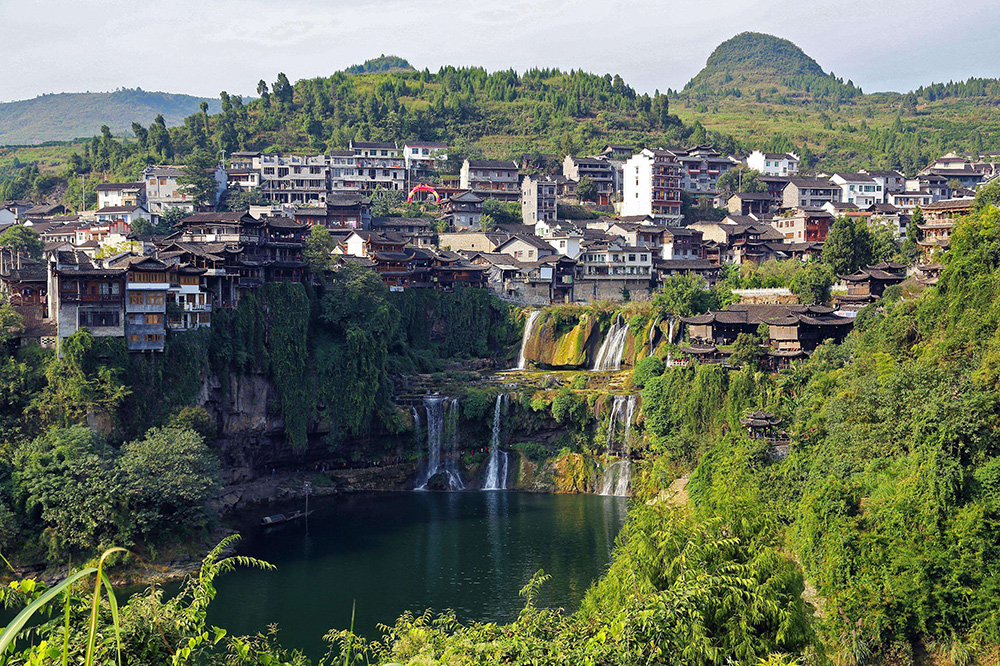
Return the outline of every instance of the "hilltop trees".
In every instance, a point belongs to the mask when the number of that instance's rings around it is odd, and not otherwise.
[[[823,261],[830,266],[835,274],[842,275],[855,272],[860,268],[872,263],[873,255],[873,245],[871,233],[864,220],[857,220],[847,217],[839,217],[830,228],[822,250]]]

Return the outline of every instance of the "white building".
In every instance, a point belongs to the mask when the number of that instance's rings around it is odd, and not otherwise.
[[[766,153],[755,149],[747,158],[747,167],[767,176],[791,176],[797,174],[800,160],[795,153]]]
[[[253,157],[253,169],[260,172],[261,193],[268,199],[281,204],[312,205],[324,205],[329,187],[329,168],[327,155],[304,156],[296,155],[262,154]]]
[[[619,213],[622,217],[643,216],[652,216],[657,222],[670,226],[678,226],[682,223],[681,204],[680,165],[670,151],[644,149],[626,161],[623,172],[623,193],[621,207]]]
[[[521,187],[521,197],[522,219],[523,223],[533,225],[540,221],[556,221],[556,181],[549,177],[533,177],[529,175],[522,180]]]
[[[396,144],[389,142],[358,142],[352,141],[349,149],[353,151],[356,162],[357,180],[360,191],[369,194],[377,189],[396,190],[401,191],[405,189],[406,183],[406,171],[405,162]]]
[[[98,204],[98,209],[104,208],[130,206],[134,207],[143,205],[145,201],[145,182],[136,182],[114,183],[108,182],[98,184],[96,188]]]
[[[854,204],[860,208],[866,208],[876,203],[885,203],[885,192],[882,185],[871,176],[864,173],[835,173],[829,180],[839,186],[842,192],[841,200],[843,203]]]
[[[405,167],[409,173],[411,179],[416,180],[424,179],[434,174],[448,159],[447,145],[442,143],[428,142],[406,142],[403,148]]]

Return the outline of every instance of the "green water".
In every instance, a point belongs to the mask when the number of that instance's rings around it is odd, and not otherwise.
[[[357,601],[355,631],[370,638],[380,638],[376,623],[392,624],[402,612],[453,609],[461,620],[511,621],[524,605],[517,592],[540,568],[553,577],[543,589],[539,604],[575,610],[588,587],[606,568],[615,538],[626,516],[626,502],[622,498],[581,495],[550,495],[503,492],[416,493],[364,494],[311,502],[309,519],[266,530],[245,526],[239,553],[264,559],[278,566],[277,571],[240,570],[218,579],[218,595],[210,608],[209,621],[236,634],[251,634],[277,622],[282,643],[317,657],[326,651],[322,637],[329,629],[350,627],[352,601]]]

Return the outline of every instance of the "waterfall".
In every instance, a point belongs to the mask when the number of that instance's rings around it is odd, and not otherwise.
[[[659,316],[657,316],[650,327],[648,338],[649,355],[652,356],[655,349],[655,342],[657,335],[659,325],[661,320]]]
[[[631,429],[636,403],[636,396],[615,396],[609,420],[606,444],[606,458],[610,459],[615,453],[616,432],[620,432],[620,449],[623,457],[608,466],[602,473],[600,486],[598,492],[602,495],[628,496],[630,487],[632,468],[630,457],[631,441]]]
[[[603,474],[599,494],[607,496],[619,496],[624,497],[629,495],[629,490],[631,481],[632,469],[631,461],[626,458],[615,462],[606,469]]]
[[[525,356],[525,350],[531,338],[535,322],[541,313],[541,310],[534,310],[528,313],[525,321],[518,361],[516,369],[523,370],[527,368],[527,360]]]
[[[672,314],[668,319],[668,342],[671,344],[675,344],[676,324],[676,319]]]
[[[506,490],[508,471],[508,453],[500,450],[502,430],[502,409],[509,397],[505,394],[498,394],[495,406],[489,460],[483,490]]]
[[[451,432],[446,433],[446,420],[445,407],[450,399],[441,395],[425,396],[423,402],[426,411],[427,429],[426,439],[428,448],[427,463],[416,487],[417,490],[426,490],[428,482],[438,473],[443,473],[448,477],[449,490],[462,490],[464,487],[454,459],[457,440],[457,399],[450,401],[447,424]],[[445,459],[442,463],[442,446],[447,446],[448,450],[444,451]],[[419,415],[415,420],[419,426]],[[446,442],[446,434],[450,435]]]
[[[601,344],[591,369],[595,371],[616,371],[621,369],[622,354],[624,350],[628,328],[627,324],[620,315],[618,315]]]

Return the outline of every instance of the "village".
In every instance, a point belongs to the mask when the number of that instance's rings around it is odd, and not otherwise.
[[[318,155],[283,155],[238,151],[213,170],[217,202],[230,192],[256,192],[269,203],[230,213],[196,205],[179,166],[149,166],[138,182],[98,183],[95,209],[10,200],[0,205],[0,229],[19,224],[36,232],[45,245],[41,262],[6,249],[0,267],[1,290],[26,321],[22,338],[52,348],[84,326],[96,336],[124,337],[130,351],[163,351],[167,332],[210,326],[213,309],[236,307],[242,296],[269,282],[314,280],[303,254],[311,228],[325,227],[334,241],[334,265],[354,263],[373,268],[392,291],[428,288],[450,290],[462,285],[488,289],[503,300],[523,306],[649,299],[664,281],[679,275],[698,276],[708,287],[718,280],[722,266],[818,258],[831,225],[842,216],[889,228],[896,239],[903,239],[917,207],[924,217],[916,231],[921,254],[914,266],[886,262],[843,277],[834,307],[789,302],[787,293],[759,294],[725,311],[688,318],[689,354],[706,361],[723,359],[716,345],[731,344],[737,335],[770,324],[772,353],[787,359],[803,356],[825,339],[843,339],[859,309],[877,300],[885,289],[912,276],[926,285],[935,282],[955,219],[971,210],[976,187],[998,176],[998,163],[948,153],[910,177],[898,171],[865,170],[855,173],[801,173],[799,156],[755,151],[744,157],[723,155],[706,144],[685,149],[653,149],[611,144],[594,156],[525,155],[519,161],[464,159],[458,176],[444,174],[449,146],[437,143],[351,142],[349,149]],[[373,216],[373,200],[387,193],[429,212],[421,217]],[[138,221],[155,222],[168,213],[182,216],[172,233],[146,236],[132,231]],[[729,173],[755,178],[767,191],[748,192],[720,190],[719,179]],[[497,221],[488,213],[492,200],[520,212],[521,222]],[[683,197],[698,211],[720,211],[721,220],[684,219]]]

